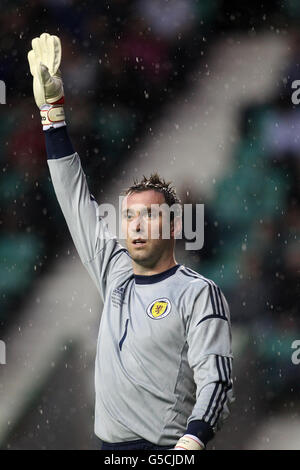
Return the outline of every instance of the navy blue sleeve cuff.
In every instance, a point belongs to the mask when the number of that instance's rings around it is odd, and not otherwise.
[[[73,154],[74,150],[68,134],[66,126],[56,128],[52,128],[44,131],[46,144],[47,158],[50,159],[57,159]]]
[[[198,437],[205,446],[214,436],[214,432],[211,426],[207,423],[201,420],[194,420],[189,423],[186,432],[186,434],[190,434],[195,436]]]

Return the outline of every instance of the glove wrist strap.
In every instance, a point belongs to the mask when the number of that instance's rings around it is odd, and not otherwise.
[[[189,434],[186,434],[180,438],[176,444],[174,449],[177,450],[195,450],[193,451],[199,450],[203,450],[205,447],[203,443],[195,436],[193,436]]]
[[[41,118],[41,122],[43,126],[50,126],[59,123],[63,123],[65,120],[65,115],[63,106],[61,104],[57,104],[51,105],[48,104],[41,107],[40,112]]]

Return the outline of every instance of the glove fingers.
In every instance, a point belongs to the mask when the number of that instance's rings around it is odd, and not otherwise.
[[[34,52],[36,59],[36,63],[40,63],[42,60],[42,51],[40,42],[40,38],[34,38],[32,41],[32,48]]]
[[[44,48],[45,52],[47,56],[47,63],[51,76],[55,75],[54,74],[54,66],[53,68],[54,60],[54,43],[53,36],[48,35],[46,39],[45,37]]]
[[[42,33],[40,36],[40,40],[42,44],[47,44],[47,40],[51,37],[48,33]]]
[[[42,50],[42,60],[41,62],[47,66],[51,75],[53,75],[53,70],[54,52],[52,36],[51,36],[47,33],[43,33],[40,37],[41,46]]]
[[[56,36],[54,35],[52,36],[54,52],[53,55],[54,58],[53,63],[53,74],[56,74],[60,66],[62,53],[61,42],[59,38]]]
[[[41,62],[47,66],[49,70],[50,75],[55,75],[60,65],[61,59],[61,45],[60,41],[58,37],[53,35],[49,35],[48,33],[43,33],[40,37],[40,42],[42,54],[42,58]]]
[[[50,75],[54,75],[57,74],[61,61],[62,52],[60,39],[54,35],[49,35],[48,33],[44,33],[39,37],[32,39],[32,47],[35,57],[36,67],[39,68],[39,64],[42,63],[48,67]],[[30,59],[33,65],[33,55]],[[33,66],[30,70],[34,70]]]

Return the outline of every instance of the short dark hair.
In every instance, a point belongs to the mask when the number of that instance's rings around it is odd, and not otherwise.
[[[174,204],[182,205],[181,204],[180,198],[177,196],[175,187],[172,186],[172,182],[166,182],[157,172],[151,174],[148,179],[144,174],[142,180],[135,179],[132,185],[124,192],[125,196],[137,192],[141,192],[149,190],[154,190],[163,194],[166,202],[170,208]]]

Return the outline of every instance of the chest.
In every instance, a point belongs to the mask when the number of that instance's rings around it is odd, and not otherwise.
[[[180,347],[185,339],[185,331],[183,317],[180,304],[180,299],[176,290],[171,287],[165,286],[137,286],[134,282],[128,285],[118,286],[113,289],[110,294],[110,300],[109,317],[110,328],[115,337],[115,341],[119,343],[119,348],[121,351],[125,343],[135,348],[146,350],[152,352],[155,350],[164,350],[176,347]]]

